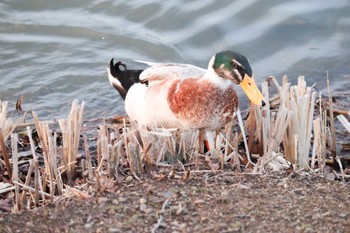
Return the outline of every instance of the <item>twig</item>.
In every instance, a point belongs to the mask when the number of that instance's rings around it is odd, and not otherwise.
[[[342,164],[338,156],[336,156],[336,161],[338,162],[339,166],[342,176],[342,182],[345,182],[344,175],[345,175],[344,172]]]
[[[28,126],[35,126],[35,122],[27,122],[25,123],[18,123],[16,128],[26,128]],[[57,122],[55,121],[45,121],[45,123],[50,124],[57,124]]]
[[[31,180],[31,176],[33,172],[34,163],[33,162],[34,159],[33,159],[29,161],[30,165],[28,170],[26,178],[25,185],[28,186]],[[22,192],[21,201],[22,203],[26,202],[24,201],[26,197],[26,192]]]
[[[36,191],[34,188],[33,188],[24,184],[22,184],[16,181],[13,181],[13,183],[18,185],[22,187],[22,188],[26,190],[34,193],[35,195]],[[38,193],[47,197],[51,197],[51,195],[50,194],[39,190]]]
[[[35,199],[35,205],[39,206],[39,174],[39,165],[38,156],[36,155],[34,142],[32,136],[32,132],[29,126],[27,126],[27,133],[29,138],[31,149],[33,156],[33,163],[34,175]]]
[[[349,133],[350,133],[350,122],[346,119],[344,115],[338,115],[337,118],[342,124]]]
[[[35,197],[34,202],[35,200],[35,205],[38,206],[39,206],[39,184],[40,180],[39,179],[40,175],[39,170],[39,162],[37,158],[34,158],[33,165],[34,163],[34,185]]]
[[[162,213],[165,212],[165,208],[166,208],[170,199],[170,197],[166,199],[163,204],[161,210]]]
[[[10,165],[7,151],[4,139],[3,133],[3,129],[1,127],[0,129],[0,145],[3,157],[8,174],[8,175],[11,179],[12,175],[12,169]]]
[[[13,173],[12,180],[18,182],[19,178],[18,177],[18,147],[17,143],[18,139],[18,135],[15,133],[16,134],[11,134],[11,145],[12,149],[13,167]],[[18,213],[20,210],[20,200],[19,189],[18,185],[15,185],[15,203],[13,211],[13,213]]]
[[[16,187],[14,186],[10,186],[10,187],[2,189],[0,189],[0,194],[5,193],[10,191],[15,190]]]
[[[240,109],[238,108],[236,113],[237,115],[238,120],[239,122],[239,126],[240,126],[243,139],[246,151],[248,162],[252,164],[254,167],[255,163],[252,162],[249,151],[248,147],[248,143],[247,142],[244,128],[242,119]]]
[[[75,188],[71,187],[67,185],[65,185],[66,191],[70,192],[71,193],[75,196],[81,199],[87,199],[91,197],[87,192],[81,191]]]
[[[163,218],[163,216],[160,216],[157,221],[157,222],[153,227],[151,231],[152,233],[156,233],[156,231],[161,225]]]
[[[331,92],[329,79],[328,70],[327,73],[327,88],[329,97],[329,109],[330,121],[331,139],[331,151],[332,157],[335,163],[336,159],[336,138],[334,124],[334,118],[333,105],[332,94]]]
[[[87,138],[88,137],[84,134],[83,136],[84,146],[85,153],[87,166],[88,170],[88,177],[91,181],[93,178],[93,174],[91,161],[91,157],[88,143]]]

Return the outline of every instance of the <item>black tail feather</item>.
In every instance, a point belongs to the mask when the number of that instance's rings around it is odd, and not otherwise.
[[[110,74],[120,82],[121,86],[120,86],[113,84],[112,84],[116,90],[117,89],[121,96],[125,99],[125,97],[128,91],[133,84],[141,82],[139,77],[143,70],[128,70],[126,66],[123,62],[119,61],[118,62],[114,64],[114,59],[112,58],[110,62]]]

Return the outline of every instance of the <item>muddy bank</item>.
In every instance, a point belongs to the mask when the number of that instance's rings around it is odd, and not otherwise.
[[[7,232],[272,232],[347,232],[350,227],[350,188],[349,184],[306,173],[274,173],[267,175],[237,174],[230,172],[200,172],[191,174],[187,181],[183,181],[183,174],[177,174],[173,177],[160,180],[159,176],[145,175],[141,181],[130,178],[119,183],[115,182],[109,185],[109,191],[95,194],[89,199],[79,200],[75,198],[61,201],[48,207],[40,208],[18,214],[0,214],[0,232]]]

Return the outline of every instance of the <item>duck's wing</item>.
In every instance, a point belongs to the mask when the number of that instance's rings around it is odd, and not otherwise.
[[[136,61],[139,62],[144,63],[150,66],[150,67],[144,70],[140,75],[140,81],[143,82],[148,81],[149,85],[152,85],[153,82],[175,79],[182,79],[190,77],[196,77],[204,75],[206,71],[205,69],[192,65],[188,64],[174,63],[156,63],[141,61]]]

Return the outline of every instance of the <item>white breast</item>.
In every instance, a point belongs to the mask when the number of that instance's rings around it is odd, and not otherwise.
[[[182,127],[170,109],[167,102],[168,88],[165,86],[157,92],[150,91],[153,87],[147,87],[144,85],[139,83],[133,85],[130,89],[126,97],[125,102],[125,109],[130,118],[138,122],[139,127],[150,125],[164,126],[169,127],[176,127],[180,128]]]

